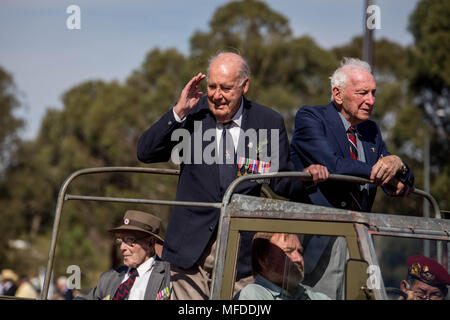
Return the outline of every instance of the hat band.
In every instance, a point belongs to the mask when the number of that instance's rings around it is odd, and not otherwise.
[[[424,283],[431,286],[439,288],[441,291],[445,291],[446,287],[446,285],[444,284],[440,284],[434,283],[430,281],[426,281],[428,280],[421,278],[423,277],[417,277],[416,275],[410,274],[409,273],[409,277],[415,279]]]
[[[135,220],[129,219],[128,219],[129,221],[127,225],[129,225],[133,226],[138,227],[145,230],[156,234],[159,233],[159,230],[155,230],[155,232],[153,232],[153,227],[149,225]]]

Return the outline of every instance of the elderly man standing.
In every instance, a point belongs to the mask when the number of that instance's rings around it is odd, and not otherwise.
[[[324,206],[369,212],[374,202],[377,186],[381,186],[387,194],[394,196],[405,196],[413,185],[414,175],[407,165],[397,156],[389,154],[377,124],[369,119],[373,111],[375,103],[376,83],[369,64],[361,60],[353,58],[344,58],[340,66],[331,77],[332,100],[328,105],[318,106],[306,106],[299,109],[296,116],[294,132],[291,144],[291,158],[298,171],[314,162],[326,166],[330,173],[355,176],[369,179],[373,184],[361,185],[330,181],[322,183],[310,190],[309,197],[312,203]],[[316,253],[314,257],[308,257],[307,261],[318,261],[317,252],[331,252],[328,267],[319,283],[309,283],[318,287],[320,291],[325,292],[332,298],[343,298],[344,292],[337,287],[330,289],[327,283],[338,283],[342,288],[345,257],[345,249],[343,239],[316,237],[309,243]],[[316,263],[312,263],[307,272],[324,269]],[[305,255],[312,251],[305,248]],[[316,274],[310,278],[319,279]]]
[[[413,186],[414,177],[412,172],[404,162],[397,156],[389,153],[376,123],[368,119],[373,111],[375,103],[376,84],[369,64],[358,59],[350,58],[344,58],[341,67],[335,71],[331,78],[332,102],[327,105],[314,107],[306,106],[299,109],[296,115],[294,133],[291,144],[291,151],[292,161],[298,170],[312,163],[318,163],[327,167],[330,173],[357,176],[369,179],[374,183],[367,186],[359,186],[338,182],[328,182],[320,184],[315,192],[310,195],[312,202],[319,205],[370,212],[376,193],[376,186],[382,186],[389,195],[398,196],[407,195],[409,188]]]
[[[125,214],[122,225],[108,231],[119,235],[117,241],[120,246],[120,251],[122,252],[124,265],[115,269],[108,271],[102,274],[96,287],[91,290],[87,296],[80,299],[97,300],[166,300],[170,298],[170,264],[164,261],[160,261],[155,253],[155,244],[163,244],[163,240],[159,235],[161,224],[161,220],[153,215],[140,211],[132,210],[128,210]]]
[[[180,164],[180,174],[176,196],[177,201],[221,202],[224,194],[230,183],[240,175],[294,170],[289,161],[289,145],[283,118],[275,111],[248,100],[244,97],[250,86],[250,68],[242,56],[226,51],[211,58],[207,73],[207,94],[198,91],[199,84],[206,76],[200,73],[192,78],[182,91],[178,101],[162,118],[145,131],[139,140],[137,154],[139,160],[147,163],[162,162],[172,159]],[[171,262],[174,291],[173,297],[179,299],[207,299],[209,294],[210,279],[214,262],[215,243],[220,210],[212,208],[184,207],[174,207],[169,221],[163,253],[163,259]],[[270,186],[276,193],[301,201],[306,201],[303,185],[299,179],[271,179]],[[249,237],[242,239],[238,270],[238,279],[246,279],[251,276],[250,257],[251,234]],[[261,189],[261,181],[253,180],[241,184],[235,189],[235,193],[259,196]],[[324,166],[311,165],[303,171],[311,173],[314,181],[325,180],[329,174]],[[180,156],[182,160],[173,157],[174,154]],[[185,139],[178,144],[180,137]],[[181,151],[175,151],[181,146]]]

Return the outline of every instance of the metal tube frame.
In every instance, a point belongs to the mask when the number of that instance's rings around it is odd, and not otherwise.
[[[281,178],[290,178],[297,177],[303,180],[311,180],[311,174],[302,172],[279,172],[275,173],[265,173],[256,175],[249,175],[241,176],[234,180],[227,189],[223,198],[219,221],[217,236],[217,243],[215,255],[214,265],[212,273],[212,281],[210,293],[210,299],[220,296],[217,288],[220,288],[222,280],[218,275],[224,274],[223,273],[224,264],[219,262],[218,256],[224,257],[226,253],[226,244],[228,240],[227,235],[223,235],[223,229],[229,230],[230,217],[227,213],[227,207],[230,202],[233,191],[239,184],[245,181],[250,180]],[[371,183],[370,180],[358,177],[334,174],[330,174],[327,181],[336,181],[363,184]],[[441,218],[440,210],[436,200],[429,194],[421,190],[412,187],[409,194],[414,194],[425,197],[431,204],[435,213],[435,218]]]
[[[67,177],[60,188],[58,196],[48,257],[47,267],[45,273],[44,284],[40,299],[45,301],[48,297],[48,291],[53,267],[57,241],[64,201],[73,200],[98,201],[162,205],[203,207],[220,208],[220,214],[218,230],[217,247],[212,277],[211,296],[214,296],[217,286],[220,286],[222,278],[217,280],[218,270],[222,271],[224,265],[218,265],[218,256],[225,253],[225,245],[221,242],[220,232],[222,232],[224,219],[234,189],[241,183],[247,180],[280,178],[287,177],[297,177],[303,180],[311,180],[311,176],[309,173],[297,172],[283,172],[259,174],[256,178],[254,174],[242,176],[234,180],[227,189],[221,203],[191,202],[161,200],[141,199],[83,196],[66,194],[69,185],[77,178],[84,175],[92,174],[116,172],[141,173],[152,174],[179,175],[179,170],[158,168],[130,167],[97,167],[82,169],[74,172]],[[330,174],[328,180],[363,184],[370,183],[369,180],[357,177],[341,175]],[[435,218],[441,218],[440,210],[436,201],[431,195],[421,190],[413,189],[411,193],[424,197],[430,202],[435,212]]]
[[[88,168],[79,170],[74,172],[66,178],[60,189],[58,196],[56,209],[50,246],[46,271],[45,273],[44,284],[40,299],[45,300],[47,299],[51,275],[53,267],[57,241],[61,219],[62,212],[64,201],[69,200],[77,200],[100,201],[133,203],[146,204],[169,205],[184,206],[205,207],[220,208],[221,204],[217,203],[191,202],[138,199],[122,198],[102,197],[95,197],[79,196],[66,194],[69,185],[77,178],[83,175],[113,172],[124,172],[139,173],[154,174],[179,175],[179,170],[156,168],[130,167],[99,167],[97,168]]]

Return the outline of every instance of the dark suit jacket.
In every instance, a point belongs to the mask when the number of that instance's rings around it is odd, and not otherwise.
[[[178,123],[174,118],[172,108],[162,118],[145,131],[139,140],[137,154],[139,160],[148,163],[169,161],[173,147],[180,141],[171,141],[171,135],[177,129],[186,129],[190,136],[190,156],[191,163],[180,163],[180,175],[175,200],[184,201],[221,202],[223,195],[219,187],[219,164],[193,164],[196,157],[201,156],[198,151],[203,151],[213,141],[203,141],[201,147],[197,152],[193,150],[196,138],[195,129],[198,134],[204,133],[207,129],[216,129],[216,121],[209,109],[206,96],[203,96],[187,116],[183,123]],[[188,269],[196,263],[213,235],[218,223],[220,211],[213,208],[181,207],[177,206],[173,208],[172,214],[168,224],[164,246],[163,259],[183,269]],[[250,156],[257,146],[268,148],[266,154],[271,156],[270,160],[274,163],[275,156],[279,159],[279,171],[293,171],[294,167],[289,161],[289,144],[283,119],[280,114],[271,109],[252,102],[244,98],[243,111],[241,129],[245,131],[251,128],[258,130],[263,129],[269,129],[267,140],[249,142],[251,140],[239,138],[238,150],[244,142],[246,157]],[[298,201],[307,201],[303,191],[303,185],[299,179],[272,179],[269,186],[278,194],[293,198]],[[246,235],[242,241],[244,250],[240,252],[240,265],[238,269],[238,278],[251,274],[250,257],[250,245],[251,235]],[[261,189],[261,183],[248,181],[239,185],[234,193],[238,193],[259,196]],[[270,129],[276,129],[280,136],[275,141],[279,146],[279,153],[275,155],[275,150],[271,150],[272,140]],[[195,121],[197,126],[201,123],[201,129],[195,127]]]
[[[375,122],[367,120],[357,126],[364,149],[366,159],[366,163],[351,158],[350,151],[350,146],[344,126],[336,108],[333,103],[327,105],[311,107],[307,106],[299,109],[296,115],[294,133],[291,144],[291,158],[297,170],[315,163],[326,166],[331,174],[351,175],[366,178],[370,177],[372,166],[377,162],[381,155],[386,156],[390,154],[383,140],[379,129]],[[352,201],[350,193],[355,186],[347,183],[333,182],[320,183],[316,190],[309,195],[311,200],[315,204],[331,207],[342,208],[349,208]],[[370,211],[376,194],[376,185],[370,184],[369,192],[362,203],[362,211]],[[408,169],[408,173],[404,176],[396,176],[403,182],[411,186],[415,183],[413,173]]]
[[[90,291],[86,297],[80,299],[95,300],[102,300],[110,296],[110,299],[112,299],[117,289],[120,285],[125,275],[128,270],[128,266],[122,266],[115,269],[107,271],[100,276],[97,286]],[[170,264],[167,262],[156,260],[145,292],[144,300],[156,300],[157,294],[168,286],[170,287]]]

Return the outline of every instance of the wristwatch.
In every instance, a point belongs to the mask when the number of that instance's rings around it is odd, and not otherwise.
[[[403,176],[407,174],[408,173],[408,169],[405,164],[402,164],[402,168],[401,175]]]

